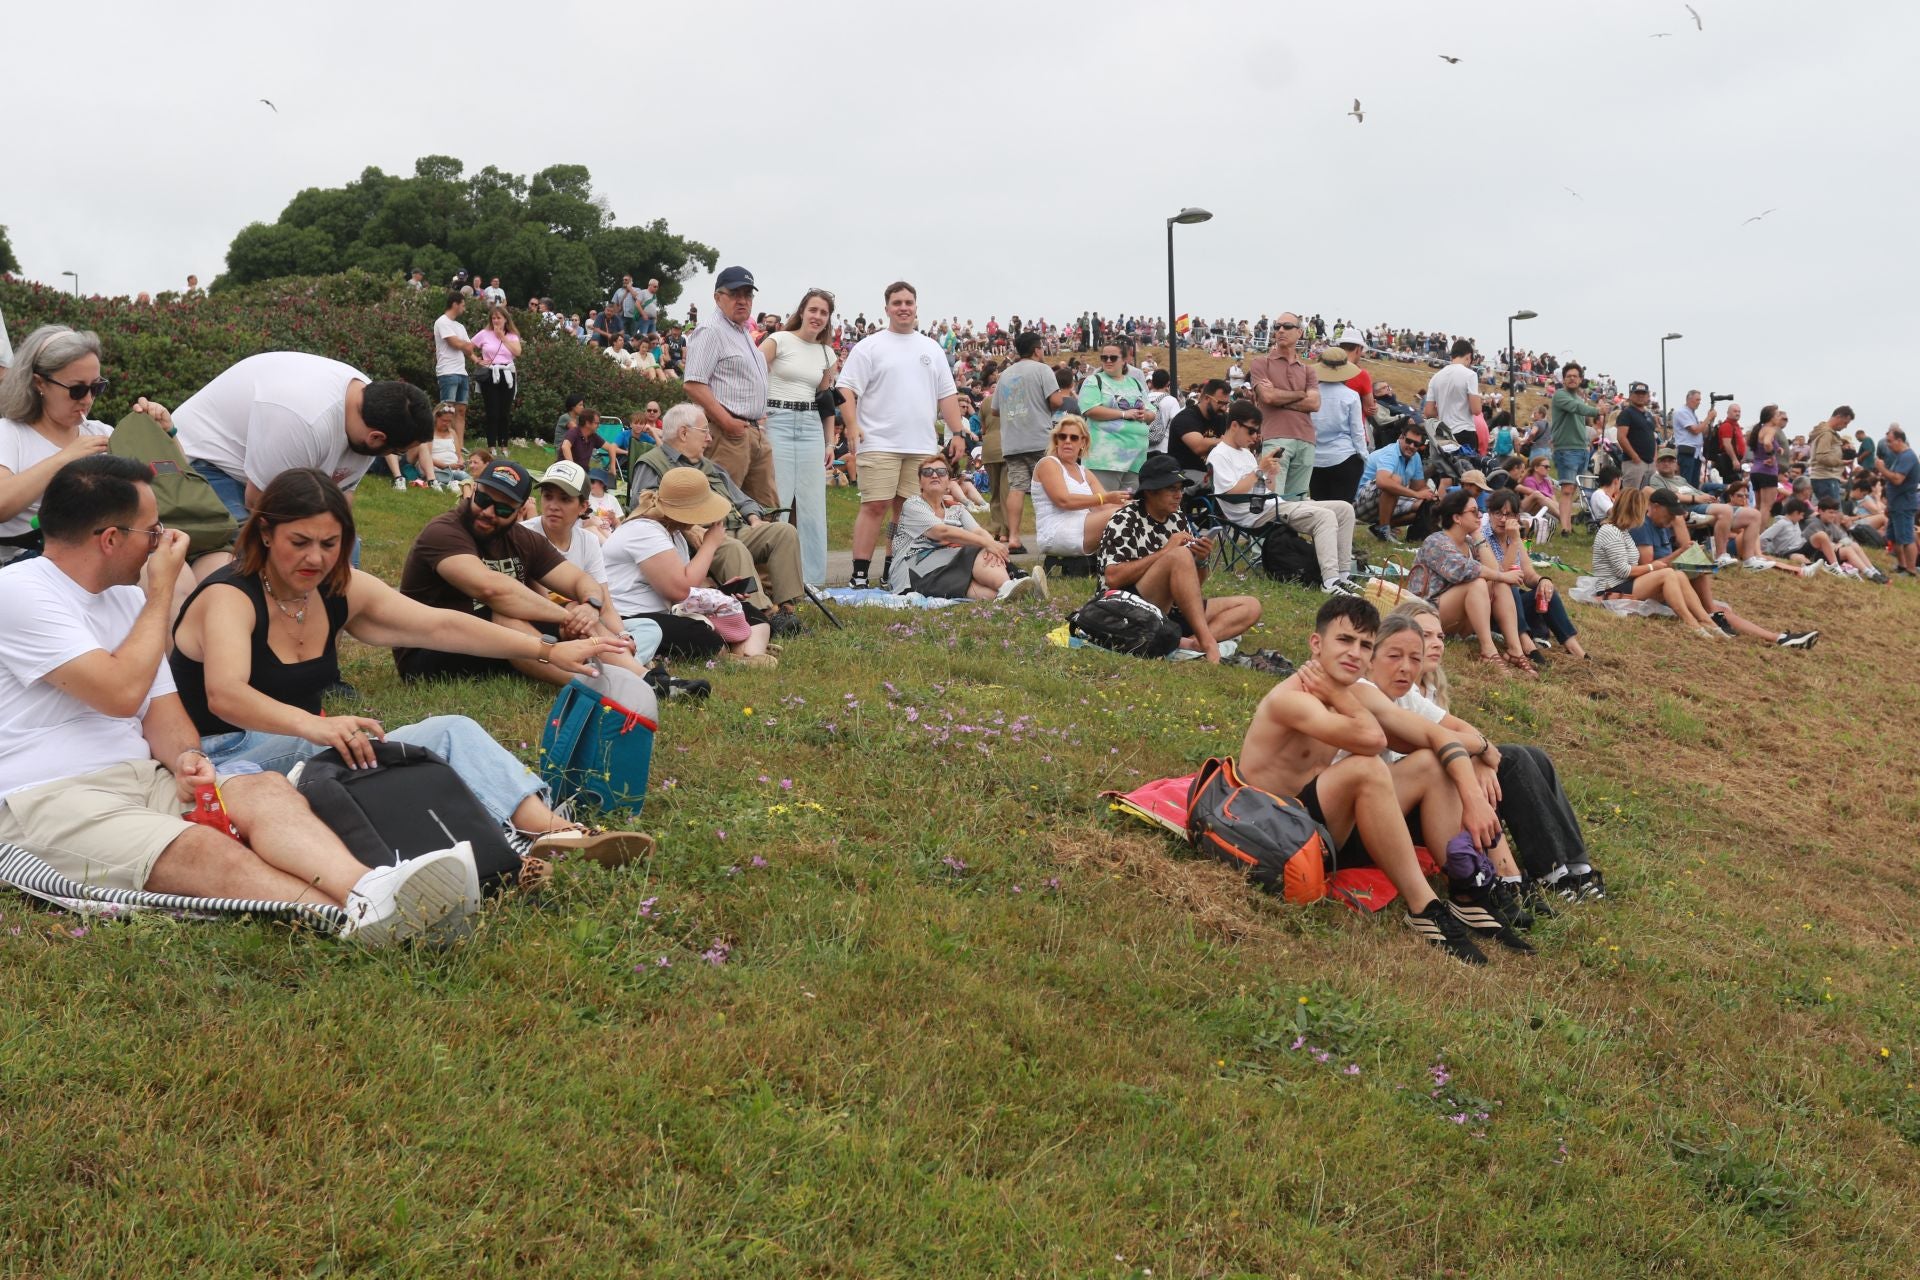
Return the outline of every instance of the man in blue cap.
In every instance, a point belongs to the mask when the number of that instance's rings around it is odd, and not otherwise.
[[[711,456],[753,500],[769,510],[780,507],[771,448],[760,425],[767,414],[767,366],[751,334],[751,317],[757,288],[752,273],[742,266],[729,266],[716,277],[714,318],[696,328],[688,341],[684,381],[690,399],[701,408],[714,433]]]

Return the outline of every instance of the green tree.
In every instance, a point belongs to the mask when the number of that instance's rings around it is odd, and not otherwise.
[[[21,269],[10,242],[7,229],[4,225],[0,225],[0,272],[15,273]]]

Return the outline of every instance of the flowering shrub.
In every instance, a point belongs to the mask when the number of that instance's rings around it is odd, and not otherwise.
[[[436,396],[431,330],[447,295],[434,289],[416,291],[358,270],[339,275],[283,279],[192,298],[165,293],[146,306],[127,298],[77,297],[47,285],[0,280],[0,309],[16,347],[39,325],[56,322],[98,332],[103,345],[103,374],[113,385],[92,411],[95,418],[115,422],[141,395],[175,407],[227,367],[248,355],[277,350],[298,350],[345,361],[376,379],[400,378]],[[549,336],[541,319],[517,309],[513,314],[524,341],[512,434],[546,440],[568,394],[579,393],[604,416],[625,416],[653,399],[664,409],[686,398],[679,382],[649,382],[567,338]],[[461,320],[471,332],[485,326],[486,307],[470,302]],[[477,393],[469,413],[469,439],[479,439],[481,410]]]

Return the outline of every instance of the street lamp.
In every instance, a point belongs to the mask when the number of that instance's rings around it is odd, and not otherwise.
[[[72,278],[73,282],[73,294],[77,297],[79,293],[78,286],[78,277],[76,272],[70,271],[63,271],[61,275]]]
[[[1177,312],[1175,308],[1175,286],[1173,229],[1176,224],[1190,225],[1205,222],[1213,217],[1210,211],[1196,207],[1188,207],[1166,219],[1167,241],[1169,371],[1173,394],[1178,398],[1182,393],[1177,371],[1177,351],[1179,336],[1177,330]]]
[[[1672,419],[1667,387],[1665,347],[1668,341],[1681,339],[1683,335],[1676,332],[1670,332],[1661,338],[1661,414],[1670,426]]]
[[[1514,439],[1518,439],[1522,425],[1519,419],[1519,399],[1516,372],[1516,357],[1513,325],[1515,321],[1537,318],[1537,312],[1525,308],[1508,316],[1508,337],[1507,359],[1509,378],[1508,388],[1509,400],[1508,411]]]

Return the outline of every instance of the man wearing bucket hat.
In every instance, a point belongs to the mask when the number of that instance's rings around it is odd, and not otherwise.
[[[423,526],[405,561],[399,586],[404,595],[430,606],[479,615],[509,630],[538,635],[547,647],[561,640],[601,636],[619,639],[625,652],[607,654],[603,660],[644,676],[644,670],[632,657],[632,644],[600,585],[558,551],[538,532],[517,522],[532,490],[532,476],[518,463],[503,459],[491,462],[475,476],[472,497]],[[419,648],[396,648],[395,663],[403,679],[494,674],[512,670],[549,684],[565,684],[571,677],[544,656],[530,659],[498,659]]]

